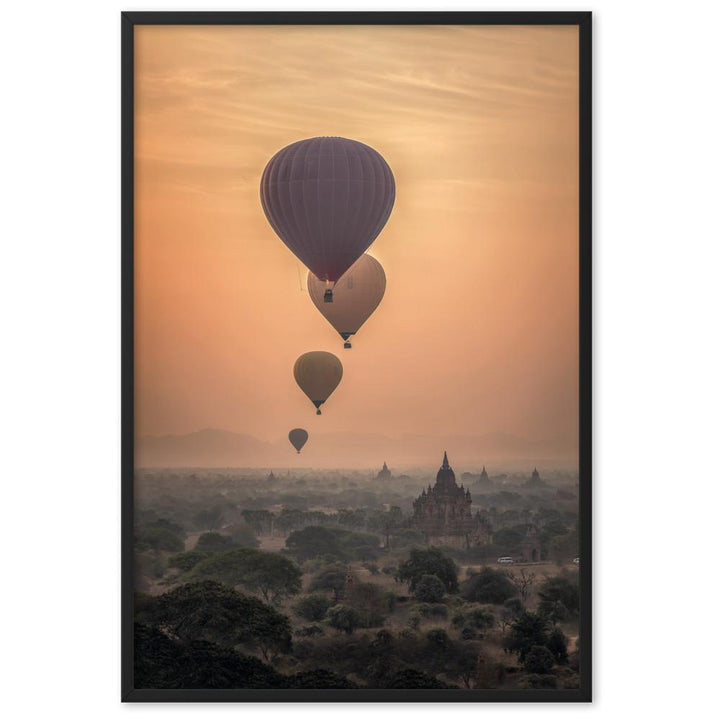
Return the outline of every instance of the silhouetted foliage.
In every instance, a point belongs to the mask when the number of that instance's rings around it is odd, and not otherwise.
[[[511,626],[510,632],[506,638],[506,646],[508,650],[517,654],[520,662],[524,662],[527,653],[535,646],[545,646],[549,638],[549,625],[545,616],[538,613],[524,611]]]
[[[417,583],[414,592],[415,596],[419,601],[429,603],[436,603],[441,601],[446,591],[445,586],[441,580],[435,575],[423,575]]]
[[[316,669],[309,671],[299,672],[289,678],[290,686],[297,689],[355,689],[359,686],[345,677],[329,670],[323,669]]]
[[[554,664],[554,658],[552,653],[547,647],[535,645],[531,647],[529,651],[525,654],[523,665],[524,669],[529,673],[536,674],[547,674],[552,668]]]
[[[185,689],[280,688],[289,686],[288,680],[273,669],[256,658],[243,655],[232,649],[201,640],[182,642],[171,639],[158,628],[135,623],[135,642],[134,684],[135,688],[170,689]]]
[[[552,653],[556,663],[560,665],[564,665],[568,663],[567,638],[560,628],[556,627],[550,632],[546,646],[551,653]]]
[[[198,551],[207,552],[221,552],[236,548],[237,544],[231,537],[214,532],[208,532],[201,535],[198,539],[194,549]]]
[[[445,683],[439,680],[434,676],[417,669],[409,668],[397,672],[388,677],[381,687],[395,689],[449,689],[457,686],[455,686]]]
[[[509,599],[518,595],[519,591],[505,573],[486,567],[480,571],[464,581],[460,587],[460,593],[463,598],[472,602],[495,604],[503,604]]]
[[[314,621],[319,621],[324,618],[327,611],[332,604],[329,598],[323,594],[311,594],[302,598],[293,606],[293,610],[301,617],[307,620]]]
[[[555,675],[549,674],[540,675],[538,674],[527,674],[521,678],[518,684],[519,688],[548,689],[557,688],[557,679]]]
[[[266,658],[280,652],[288,652],[291,647],[290,625],[287,617],[255,598],[246,596],[212,580],[183,585],[160,596],[145,599],[141,610],[137,612],[138,620],[165,629],[170,637],[189,641],[202,640],[230,647],[240,644],[259,649]]]
[[[310,583],[309,590],[312,591],[320,590],[331,591],[335,600],[337,600],[340,592],[344,589],[346,581],[347,571],[347,566],[337,563],[328,566],[319,572]]]
[[[195,550],[188,551],[179,553],[168,558],[168,566],[176,568],[186,572],[189,571],[201,561],[209,557],[209,553]]]
[[[318,527],[312,526],[291,533],[286,540],[286,546],[292,555],[300,562],[312,558],[327,555],[344,558],[344,554],[341,549],[339,541],[335,534],[325,527]]]
[[[239,585],[252,592],[260,592],[267,603],[276,603],[283,598],[298,594],[301,587],[302,571],[292,560],[279,554],[250,548],[241,548],[225,552],[213,554],[195,565],[190,574],[191,578],[216,580],[232,587]]]
[[[352,607],[343,604],[339,604],[332,607],[328,610],[326,615],[329,625],[334,628],[342,631],[349,635],[353,633],[355,629],[361,626],[362,619],[357,611]]]
[[[137,551],[149,550],[171,552],[181,552],[184,548],[184,542],[183,538],[167,528],[161,527],[147,527],[136,529],[135,536],[135,547]]]
[[[400,564],[398,570],[398,578],[403,581],[408,582],[410,590],[413,592],[424,575],[435,575],[443,584],[447,592],[454,593],[458,591],[458,580],[457,567],[453,560],[442,553],[438,548],[431,547],[426,549],[413,548],[408,559]]]
[[[569,615],[577,614],[579,610],[579,593],[577,585],[562,577],[550,577],[539,587],[538,594],[540,600],[538,611],[546,615],[554,622],[565,619]]]

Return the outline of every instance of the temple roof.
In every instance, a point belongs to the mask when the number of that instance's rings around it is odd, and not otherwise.
[[[455,475],[448,461],[447,453],[445,450],[442,465],[436,476],[436,489],[443,489],[447,490],[457,488]]]

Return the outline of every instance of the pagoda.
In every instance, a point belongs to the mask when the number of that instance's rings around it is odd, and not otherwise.
[[[450,545],[458,547],[469,547],[471,536],[476,528],[477,520],[472,515],[471,505],[472,501],[470,493],[463,485],[457,486],[454,472],[450,466],[445,451],[442,465],[437,474],[434,487],[428,486],[413,503],[414,512],[412,520],[413,526],[423,533],[428,544],[441,545]]]
[[[384,461],[382,469],[378,473],[375,480],[388,480],[392,478],[392,474],[387,465]]]

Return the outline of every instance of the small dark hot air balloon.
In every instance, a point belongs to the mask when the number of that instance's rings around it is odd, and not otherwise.
[[[316,307],[345,341],[344,347],[349,350],[352,346],[348,339],[355,334],[376,309],[383,298],[386,286],[386,277],[381,264],[374,258],[364,253],[351,267],[336,284],[333,292],[334,301],[331,305],[323,302],[324,284],[309,272],[307,282],[309,295]]]
[[[390,167],[377,151],[361,142],[339,137],[318,137],[296,142],[282,149],[271,158],[263,172],[260,185],[260,197],[264,212],[271,226],[286,245],[318,279],[326,283],[325,302],[332,302],[332,287],[378,236],[391,213],[395,196],[395,183]]]
[[[290,442],[299,454],[302,448],[308,440],[308,435],[307,431],[301,428],[295,428],[290,431],[288,435]]]
[[[331,353],[322,351],[313,351],[301,355],[296,361],[294,367],[294,377],[298,385],[316,407],[318,416],[321,414],[320,407],[328,398],[336,388],[342,379],[343,371],[342,365],[339,359]]]

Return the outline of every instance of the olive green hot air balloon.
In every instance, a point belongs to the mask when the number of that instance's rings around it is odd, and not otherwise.
[[[294,428],[289,432],[288,436],[290,442],[299,454],[302,448],[308,440],[308,434],[306,430],[301,428]]]
[[[298,385],[317,408],[317,415],[321,414],[320,407],[328,398],[336,388],[342,379],[343,371],[342,365],[339,359],[331,353],[322,351],[313,351],[301,355],[296,361],[294,367],[294,376]]]
[[[324,298],[326,287],[326,283],[317,279],[312,273],[308,273],[307,284],[309,295],[318,310],[341,336],[345,342],[344,347],[349,350],[352,346],[348,339],[355,334],[380,304],[386,288],[386,276],[380,263],[368,254],[363,254],[337,282],[333,290],[333,303],[327,303]]]

